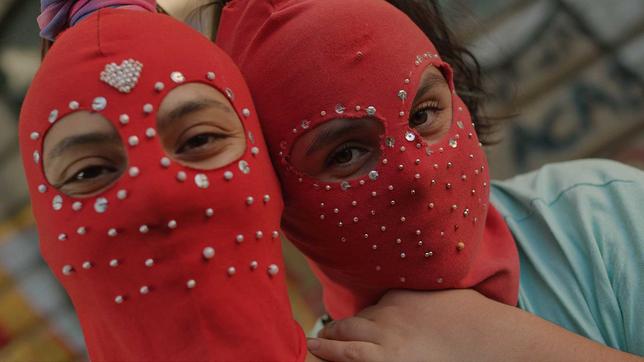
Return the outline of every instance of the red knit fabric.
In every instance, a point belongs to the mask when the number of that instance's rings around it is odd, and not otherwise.
[[[69,294],[79,316],[91,358],[95,361],[301,361],[305,355],[303,334],[292,317],[286,290],[278,229],[283,203],[248,90],[238,69],[226,55],[201,35],[167,16],[123,10],[102,10],[62,34],[47,55],[26,97],[20,120],[20,143],[35,216],[40,234],[42,255]],[[204,83],[227,95],[247,131],[247,149],[239,160],[216,170],[196,170],[173,162],[165,165],[161,161],[165,156],[158,137],[149,131],[156,128],[156,112],[144,113],[144,105],[150,104],[156,111],[166,94],[178,86],[190,82]],[[75,111],[98,112],[114,125],[124,141],[135,135],[141,141],[135,146],[126,145],[129,168],[115,184],[97,196],[81,199],[61,194],[45,179],[40,158],[44,135],[58,120]],[[130,93],[122,93],[98,78],[108,63],[120,64],[127,58],[143,64],[140,78]],[[208,178],[208,187],[198,188],[196,176],[201,181]],[[205,249],[214,248],[214,256],[207,259]],[[104,97],[107,107],[100,111],[100,100]],[[122,124],[123,115],[129,116],[129,122]],[[163,82],[162,91],[154,85]],[[185,181],[177,175],[185,173]]]
[[[407,122],[422,73],[429,66],[441,68],[453,90],[451,69],[440,58],[434,46],[406,15],[381,0],[235,0],[225,9],[218,34],[218,42],[239,65],[253,94],[272,158],[282,182],[285,204],[282,226],[287,235],[310,259],[323,284],[325,305],[334,318],[346,317],[375,302],[386,290],[398,288],[425,290],[473,288],[494,299],[515,305],[518,297],[518,255],[510,232],[499,214],[489,203],[489,178],[486,158],[475,133],[469,112],[460,98],[453,93],[453,121],[449,133],[436,144],[428,145]],[[322,182],[301,173],[290,164],[289,157],[294,140],[319,125],[337,118],[349,119],[370,118],[382,121],[385,131],[381,141],[382,159],[369,175],[342,182]]]

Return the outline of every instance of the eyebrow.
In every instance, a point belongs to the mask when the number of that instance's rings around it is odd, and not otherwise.
[[[218,108],[226,112],[231,113],[230,107],[223,103],[213,99],[205,98],[200,98],[202,99],[190,100],[182,103],[158,119],[158,128],[163,128],[173,121],[177,120],[190,114],[196,112],[213,107]]]
[[[345,119],[343,125],[338,127],[326,130],[317,135],[315,139],[307,149],[306,156],[309,156],[313,153],[317,152],[321,148],[327,144],[346,134],[363,128],[363,125],[357,122],[352,122],[355,120]]]
[[[414,99],[413,104],[416,104],[420,99],[422,97],[431,90],[438,85],[446,84],[446,81],[442,75],[434,73],[430,73],[427,77],[421,84],[418,90]]]
[[[50,153],[50,158],[55,158],[62,155],[71,148],[83,145],[95,145],[99,143],[116,144],[120,145],[121,143],[119,136],[115,133],[103,133],[95,132],[93,133],[89,133],[67,137],[65,138],[54,146]]]

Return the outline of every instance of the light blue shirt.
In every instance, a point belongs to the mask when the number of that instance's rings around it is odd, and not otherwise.
[[[644,270],[644,172],[613,161],[599,160],[583,160],[548,165],[539,170],[504,181],[494,181],[492,189],[492,203],[504,216],[516,240],[520,258],[520,281],[519,304],[521,308],[574,332],[623,351],[644,355],[644,281],[642,277]]]

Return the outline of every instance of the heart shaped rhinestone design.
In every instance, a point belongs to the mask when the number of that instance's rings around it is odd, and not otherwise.
[[[106,65],[104,70],[100,73],[100,79],[104,82],[115,88],[122,93],[129,93],[136,85],[139,79],[143,67],[142,63],[133,59],[124,60],[119,66],[115,63],[110,63]]]

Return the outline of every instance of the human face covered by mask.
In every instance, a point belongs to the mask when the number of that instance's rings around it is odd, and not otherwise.
[[[516,304],[518,285],[518,259],[511,235],[500,216],[489,203],[489,179],[486,159],[476,135],[469,112],[454,90],[451,67],[442,60],[435,47],[410,19],[386,2],[371,0],[291,1],[238,1],[225,8],[217,41],[239,64],[253,93],[272,157],[283,185],[286,206],[282,223],[285,233],[308,257],[324,286],[326,308],[335,319],[348,316],[373,303],[388,289],[400,288],[426,290],[472,287],[492,298],[511,304]]]
[[[20,119],[20,142],[44,259],[68,292],[79,317],[92,360],[233,360],[243,358],[261,360],[302,360],[304,337],[292,317],[286,292],[278,228],[283,205],[250,95],[238,69],[226,55],[199,34],[164,15],[110,9],[97,12],[61,35],[48,53],[26,97]]]

